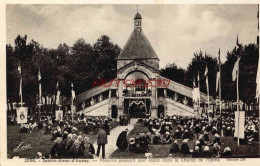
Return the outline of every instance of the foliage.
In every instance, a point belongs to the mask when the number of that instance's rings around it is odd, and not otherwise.
[[[59,82],[59,89],[61,90],[62,100],[66,103],[66,99],[70,98],[71,92],[71,83],[73,83],[77,95],[91,88],[93,79],[99,77],[97,78],[113,79],[116,75],[116,59],[120,52],[120,48],[115,44],[113,44],[108,36],[101,36],[93,46],[85,42],[85,39],[78,39],[71,47],[64,43],[59,45],[57,49],[49,49],[45,48],[37,42],[33,40],[29,43],[27,43],[27,36],[22,37],[19,34],[16,39],[14,48],[10,45],[6,45],[7,67],[7,97],[10,102],[16,102],[20,101],[19,94],[19,82],[20,78],[18,70],[19,61],[21,62],[23,86],[23,100],[30,108],[35,108],[38,100],[37,96],[39,92],[38,85],[39,84],[38,77],[38,72],[40,68],[41,74],[42,93],[44,98],[55,96],[57,90],[56,87],[57,82]],[[56,102],[52,99],[52,105]]]

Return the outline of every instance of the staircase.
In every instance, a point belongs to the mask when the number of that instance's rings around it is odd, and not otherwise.
[[[189,106],[183,104],[179,102],[177,102],[168,98],[166,99],[167,103],[167,107],[168,107],[167,113],[169,116],[176,115],[181,116],[179,115],[184,116],[193,116],[195,115],[194,110],[194,109]]]
[[[109,99],[105,99],[107,100],[104,100],[100,102],[88,107],[84,109],[79,111],[79,113],[83,113],[87,116],[106,116],[108,115],[109,105]]]

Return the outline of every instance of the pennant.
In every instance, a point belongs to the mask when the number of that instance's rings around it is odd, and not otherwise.
[[[193,88],[197,87],[196,86],[195,82],[195,78],[193,78]]]
[[[208,70],[207,65],[206,63],[205,73],[204,71],[204,76],[207,76],[208,74]]]
[[[197,81],[199,82],[200,81],[199,72],[198,70]]]
[[[218,58],[218,64],[220,65],[221,64],[220,55],[220,49],[219,47]]]
[[[73,89],[71,93],[72,93],[72,100],[74,100],[76,98],[75,91]]]
[[[39,82],[41,79],[41,75],[40,70],[39,68],[38,77]]]
[[[206,66],[204,76],[206,76],[206,82],[207,92],[209,92],[209,88],[208,77],[208,68],[206,63]]]
[[[20,84],[19,93],[19,97],[21,97],[22,93],[22,79],[20,79]]]
[[[219,83],[220,75],[220,71],[217,72],[216,83],[216,93],[218,90]]]
[[[237,33],[237,38],[236,45],[239,46],[238,34]]]
[[[58,89],[56,99],[56,105],[60,105],[60,91]]]
[[[19,63],[18,68],[19,74],[21,74],[21,65],[19,60]]]
[[[239,57],[239,59],[235,62],[234,67],[232,73],[232,81],[235,81],[237,76],[237,72],[239,68],[239,62],[241,57]]]
[[[41,103],[42,99],[41,101],[42,97],[42,92],[41,83],[39,83],[39,101],[40,105]]]

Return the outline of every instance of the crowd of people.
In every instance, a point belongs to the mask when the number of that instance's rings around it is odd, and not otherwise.
[[[169,157],[173,156],[177,153],[184,154],[189,154],[193,157],[232,157],[233,155],[232,149],[228,145],[224,145],[221,140],[221,137],[234,137],[234,140],[238,139],[234,136],[235,128],[235,120],[231,117],[214,118],[190,117],[167,116],[163,118],[140,118],[137,123],[146,128],[145,132],[138,133],[138,136],[128,136],[129,129],[126,129],[120,133],[116,141],[116,145],[120,151],[128,150],[133,153],[147,153],[151,152],[151,146],[163,145],[167,144],[171,147],[169,151]],[[44,134],[52,134],[51,141],[53,141],[53,146],[50,151],[50,154],[44,156],[39,152],[36,157],[43,158],[92,158],[95,153],[95,148],[86,135],[96,135],[98,147],[96,153],[98,156],[102,148],[102,157],[105,158],[105,146],[107,143],[107,137],[110,133],[110,127],[109,123],[112,119],[105,117],[106,118],[96,117],[88,117],[83,114],[79,114],[75,116],[73,123],[71,119],[56,120],[54,116],[42,116],[38,122],[35,116],[28,116],[28,124],[20,124],[20,132],[25,133],[31,133],[35,131],[44,130]],[[259,141],[259,132],[260,122],[258,117],[247,116],[245,119],[244,138],[240,138],[240,144],[250,144],[254,141]],[[119,125],[126,126],[130,123],[130,116],[126,115],[121,115],[119,118]],[[14,117],[11,124],[15,124],[15,120]]]
[[[43,154],[39,151],[36,155],[36,158],[86,158],[91,159],[94,155],[98,156],[102,147],[102,157],[105,158],[105,144],[107,144],[107,135],[110,135],[110,130],[111,128],[110,123],[113,119],[106,117],[92,117],[84,116],[84,114],[78,114],[74,116],[74,120],[65,117],[61,120],[57,120],[54,116],[41,116],[39,120],[37,118],[39,117],[27,115],[27,124],[20,124],[20,133],[28,133],[37,132],[42,130],[44,134],[51,134],[51,141],[53,141],[53,146],[50,150],[50,154]],[[95,149],[88,136],[89,135],[96,135],[97,139],[98,148],[95,154]],[[16,121],[15,116],[11,116],[10,122],[11,121],[10,125],[15,125]]]
[[[206,118],[193,118],[185,117],[169,116],[164,118],[158,119],[160,118],[150,118],[138,119],[138,123],[143,124],[150,131],[145,133],[143,132],[136,137],[131,138],[127,141],[126,135],[127,131],[123,131],[119,136],[117,140],[117,146],[120,151],[124,151],[128,147],[130,152],[135,153],[146,153],[150,151],[149,147],[155,145],[164,144],[168,144],[172,146],[169,152],[169,156],[174,156],[175,153],[188,154],[192,155],[192,157],[232,157],[233,155],[231,148],[227,146],[224,148],[223,152],[220,152],[222,144],[220,135],[228,137],[229,136],[234,137],[235,142],[236,138],[234,136],[235,124],[234,119],[230,117],[217,118],[208,119]],[[246,117],[245,122],[245,137],[240,139],[240,144],[251,144],[253,140],[259,141],[259,117]],[[194,148],[190,148],[191,145]]]

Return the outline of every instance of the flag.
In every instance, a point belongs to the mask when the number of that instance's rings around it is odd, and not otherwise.
[[[41,82],[41,77],[40,68],[38,73],[39,87],[39,102],[41,105],[41,100],[42,102],[41,98],[42,100],[42,90],[40,80]]]
[[[195,82],[195,78],[193,78],[193,88],[197,87],[196,86]]]
[[[216,93],[218,90],[219,83],[220,75],[220,67],[221,63],[220,58],[220,47],[219,49],[218,56],[219,54],[218,59],[218,70],[216,80]]]
[[[60,105],[60,91],[58,89],[56,99],[56,105]]]
[[[197,78],[198,84],[198,88],[200,88],[200,83],[199,70],[198,73]]]
[[[207,92],[209,92],[209,88],[208,79],[208,68],[206,63],[206,66],[204,76],[206,76],[206,80]]]
[[[237,33],[237,38],[236,45],[239,46],[238,34]]]
[[[234,67],[232,73],[232,81],[235,81],[236,79],[237,72],[239,68],[239,66],[240,56],[236,62],[235,61]]]
[[[258,65],[257,73],[256,80],[256,97],[257,101],[259,104],[260,106],[260,99],[259,101],[260,97],[260,65],[259,67],[260,62],[260,58],[259,56]]]
[[[19,63],[18,68],[19,74],[21,74],[21,69],[20,60]]]
[[[20,79],[20,84],[19,93],[19,97],[21,97],[22,93],[22,79]]]
[[[71,93],[72,93],[72,100],[74,100],[76,98],[75,91],[73,89]]]
[[[200,93],[199,88],[194,88],[193,91],[193,101],[196,102],[200,101]]]
[[[56,87],[56,89],[59,89],[59,82],[57,82]]]
[[[40,70],[39,68],[38,77],[39,82],[41,79],[41,75]]]
[[[73,83],[71,83],[71,88],[73,88]]]
[[[218,88],[220,76],[220,71],[217,72],[216,83],[216,93],[218,90]]]
[[[239,137],[240,139],[244,139],[245,135],[244,136],[245,124],[245,111],[235,111],[235,128],[234,137]]]
[[[39,83],[39,104],[41,104],[41,100],[42,102],[41,98],[42,100],[42,92],[41,87],[41,83]]]

